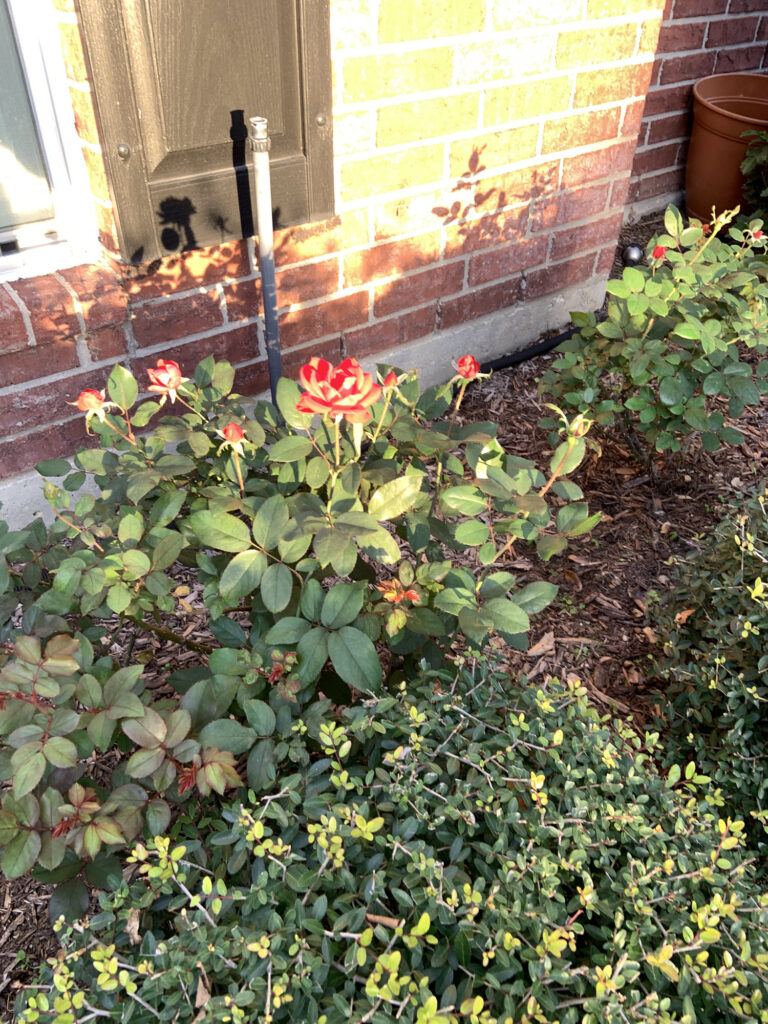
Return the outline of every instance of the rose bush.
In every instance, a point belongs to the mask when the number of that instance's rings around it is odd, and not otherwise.
[[[17,533],[0,530],[0,638],[10,641],[0,659],[0,780],[10,783],[0,805],[1,869],[12,877],[36,866],[60,882],[83,871],[109,872],[111,852],[148,825],[155,832],[166,827],[173,801],[222,791],[245,780],[256,793],[269,789],[291,752],[287,740],[296,721],[317,715],[321,694],[343,705],[410,677],[424,664],[439,666],[452,644],[481,648],[494,636],[525,649],[531,616],[551,602],[557,590],[550,582],[520,583],[506,563],[521,545],[531,545],[546,560],[595,523],[576,484],[566,478],[584,457],[587,420],[565,424],[546,475],[530,462],[502,450],[489,423],[460,425],[451,417],[452,383],[421,392],[415,375],[382,366],[378,384],[352,359],[337,367],[315,358],[301,372],[302,387],[284,378],[276,389],[279,409],[262,400],[248,411],[232,392],[233,369],[208,358],[188,378],[169,360],[148,372],[153,399],[138,403],[137,380],[119,365],[110,374],[101,416],[90,422],[103,448],[78,452],[75,472],[61,459],[39,465],[56,519],[48,529],[39,520]],[[112,639],[121,634],[156,633],[195,650],[198,665],[174,673],[161,699],[145,689],[141,665],[115,661]],[[200,586],[203,606],[184,610],[210,629],[208,642],[191,641],[167,624],[179,607],[172,570],[181,563]],[[113,749],[118,753],[107,783],[91,778],[93,760]],[[141,434],[167,397],[175,397],[175,412]],[[72,496],[89,474],[100,493]]]

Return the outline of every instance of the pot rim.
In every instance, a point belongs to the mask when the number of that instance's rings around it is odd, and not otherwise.
[[[730,119],[750,125],[768,125],[768,75],[757,72],[728,72],[719,74],[707,76],[696,82],[693,87],[693,93],[695,101],[710,110],[722,116],[726,116]],[[715,102],[701,95],[700,87],[706,83],[725,79],[742,80],[761,80],[766,83],[764,97],[766,105],[766,118],[749,117],[726,110]],[[737,94],[728,98],[763,99],[761,96],[746,96]]]

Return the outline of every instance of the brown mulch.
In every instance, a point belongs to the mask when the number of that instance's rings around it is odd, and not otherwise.
[[[591,452],[574,477],[584,491],[591,511],[602,511],[603,519],[588,536],[572,541],[567,551],[544,564],[522,543],[511,557],[507,567],[517,574],[520,586],[535,579],[548,579],[560,587],[556,601],[533,619],[530,651],[504,653],[511,672],[535,682],[549,675],[579,674],[597,707],[609,714],[632,715],[640,725],[650,721],[654,712],[654,690],[660,683],[652,678],[652,663],[661,650],[643,615],[648,591],[663,591],[670,578],[670,560],[690,553],[717,518],[722,499],[733,500],[768,473],[768,451],[765,446],[768,406],[749,409],[738,424],[748,441],[738,448],[723,448],[712,455],[695,451],[680,473],[665,473],[659,463],[659,479],[654,486],[643,469],[616,445],[603,441],[600,453]],[[543,470],[548,465],[549,447],[546,435],[536,424],[543,412],[535,383],[555,357],[545,355],[497,372],[470,388],[461,410],[463,420],[492,420],[498,424],[498,437],[508,452],[531,459]],[[58,944],[48,922],[49,888],[26,877],[8,882],[0,874],[0,1021],[11,1021],[13,1003],[18,987],[34,979],[35,964],[57,952]],[[137,637],[131,651],[131,658],[147,665],[148,686],[161,687],[170,672],[199,663],[200,655],[158,635]],[[189,572],[178,574],[177,609],[164,625],[191,640],[206,644],[209,638],[200,589]],[[612,276],[621,276],[623,248],[632,242],[644,247],[650,237],[664,229],[660,214],[622,229]],[[116,636],[113,651],[124,654],[125,636]]]

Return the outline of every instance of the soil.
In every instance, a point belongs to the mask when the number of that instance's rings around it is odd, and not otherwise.
[[[768,475],[766,437],[768,406],[751,408],[737,424],[747,438],[743,445],[709,454],[695,450],[681,472],[666,474],[659,463],[659,480],[652,484],[644,469],[613,443],[601,441],[601,452],[591,452],[575,476],[592,511],[602,510],[603,518],[588,536],[571,542],[566,552],[544,564],[523,547],[510,555],[509,568],[516,573],[520,584],[546,578],[560,587],[555,603],[535,618],[528,652],[505,651],[511,674],[533,681],[552,675],[578,674],[601,711],[623,717],[631,715],[639,726],[651,720],[662,680],[653,677],[653,663],[662,651],[644,615],[648,591],[663,591],[670,579],[672,560],[690,553],[717,518],[723,499],[737,501],[740,494]],[[546,434],[536,424],[543,412],[535,383],[555,356],[547,354],[500,371],[469,388],[460,412],[463,420],[492,420],[499,425],[498,438],[507,450],[546,466],[550,454]],[[0,877],[0,1021],[11,1021],[13,1001],[19,986],[33,979],[35,963],[56,953],[58,945],[48,923],[49,888],[26,878],[10,881]],[[151,636],[137,639],[131,655],[146,664],[151,684],[160,685],[172,670],[193,664],[199,655],[164,638]],[[179,578],[179,617],[169,622],[170,628],[205,643],[201,595]],[[613,274],[621,276],[623,249],[632,242],[644,247],[650,237],[664,229],[658,215],[622,229]]]

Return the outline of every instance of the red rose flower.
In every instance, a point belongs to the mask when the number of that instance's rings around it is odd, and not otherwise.
[[[75,405],[79,411],[92,414],[97,413],[102,410],[105,404],[105,393],[92,389],[86,389],[80,393],[75,403],[70,403]]]
[[[396,386],[398,382],[398,378],[396,374],[391,370],[384,379],[383,383],[383,387],[388,388],[392,388]]]
[[[652,258],[657,259],[664,259],[667,250],[667,246],[656,245],[652,252]]]
[[[300,397],[296,407],[299,412],[326,415],[336,419],[343,417],[349,422],[363,424],[371,419],[370,406],[380,398],[382,389],[354,358],[347,358],[337,367],[323,358],[314,357],[299,370],[299,379],[305,391]]]
[[[480,373],[480,365],[476,359],[471,355],[467,354],[460,358],[457,363],[457,369],[459,376],[469,381],[473,380]]]
[[[394,604],[399,604],[404,600],[408,600],[414,603],[420,603],[420,597],[417,591],[413,589],[405,589],[402,584],[398,579],[393,579],[376,586],[376,589],[380,591],[385,601]]]
[[[177,389],[183,381],[179,365],[174,361],[159,358],[155,369],[146,369],[151,382],[148,390],[161,394],[164,398],[169,396],[174,403]]]
[[[236,422],[229,422],[220,433],[229,444],[239,444],[245,438],[245,434],[241,427]]]

